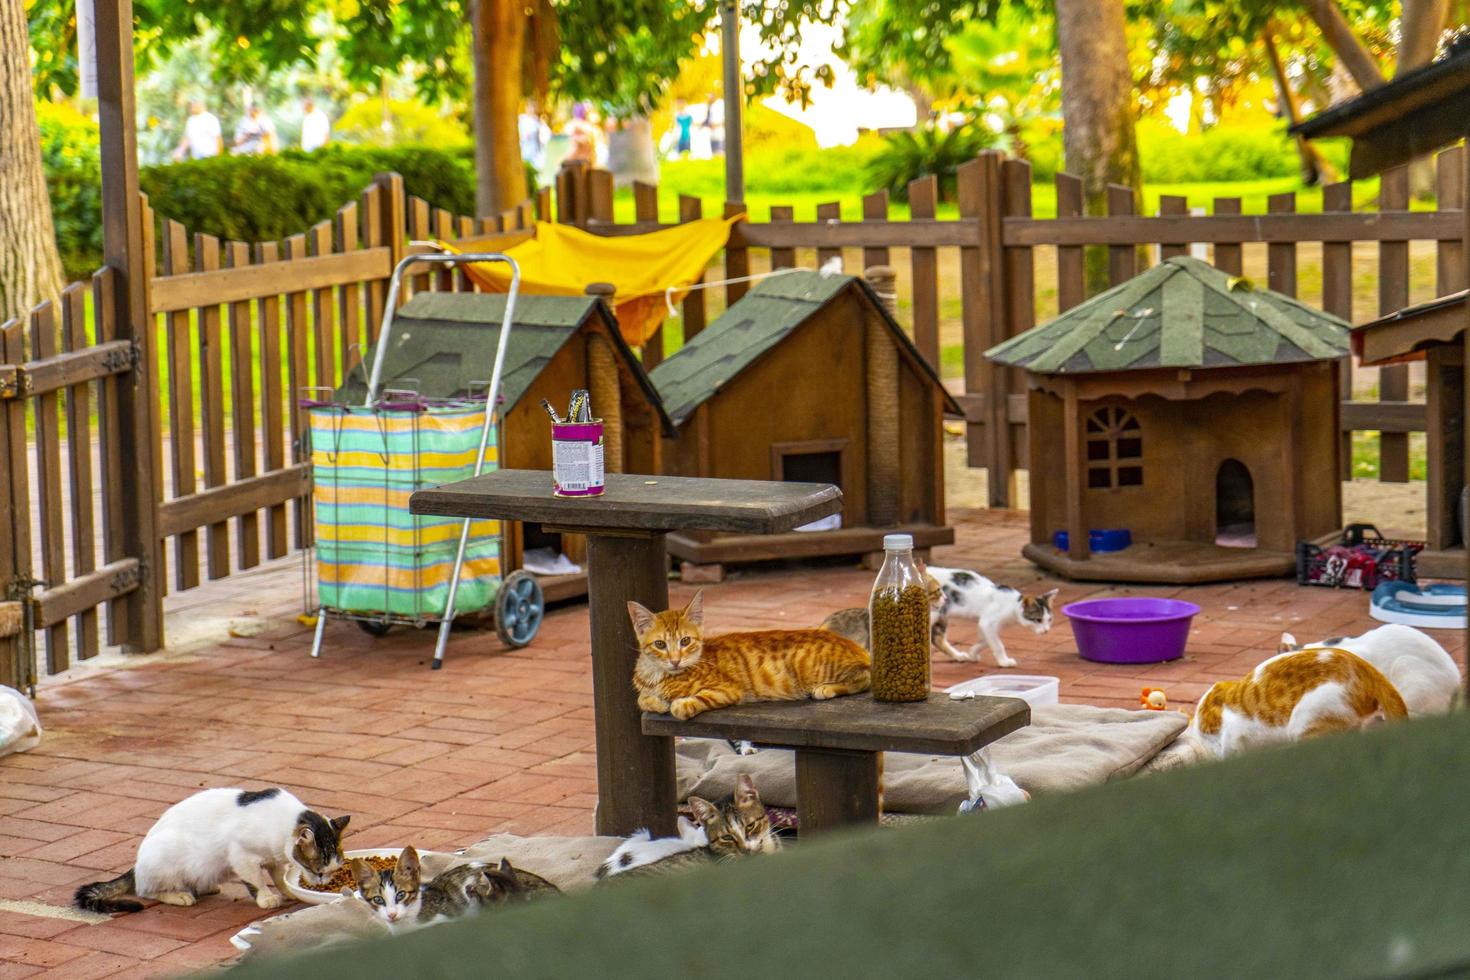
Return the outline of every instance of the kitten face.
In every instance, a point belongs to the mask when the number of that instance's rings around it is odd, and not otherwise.
[[[705,829],[710,853],[721,860],[759,853],[770,853],[779,849],[779,843],[772,830],[768,816],[749,776],[743,773],[738,779],[734,795],[728,803],[718,806],[698,797],[690,797],[689,802],[696,820]]]
[[[1060,590],[1054,589],[1038,596],[1022,596],[1022,621],[1038,634],[1043,634],[1050,630],[1053,621],[1052,600]]]
[[[342,834],[351,819],[346,815],[328,820],[314,811],[306,810],[299,816],[288,855],[291,860],[303,869],[304,877],[311,879],[312,883],[319,884],[342,865],[342,856],[340,843]]]
[[[355,894],[370,906],[375,916],[390,924],[414,921],[417,917],[421,900],[419,860],[415,849],[409,846],[401,853],[392,869],[377,871],[366,861],[353,858],[351,868],[358,887]]]
[[[667,673],[676,673],[698,662],[703,651],[702,632],[702,591],[696,593],[683,610],[670,609],[656,614],[640,604],[630,601],[627,605],[641,655],[660,665]]]

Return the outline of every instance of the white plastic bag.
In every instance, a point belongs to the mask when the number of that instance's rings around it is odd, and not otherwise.
[[[26,751],[40,744],[42,729],[36,709],[30,699],[16,689],[0,686],[0,756],[16,752]]]

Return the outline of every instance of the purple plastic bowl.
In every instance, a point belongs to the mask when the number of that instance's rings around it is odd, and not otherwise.
[[[1184,652],[1192,619],[1200,611],[1200,607],[1187,601],[1155,598],[1106,598],[1068,604],[1062,610],[1069,618],[1081,657],[1090,661],[1120,664],[1156,663],[1178,659]]]

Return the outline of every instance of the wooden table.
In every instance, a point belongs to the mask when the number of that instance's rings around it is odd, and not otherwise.
[[[599,797],[596,824],[598,834],[625,836],[645,826],[661,837],[676,834],[676,798],[673,741],[669,736],[644,734],[632,679],[638,649],[625,603],[632,599],[656,611],[668,607],[666,531],[691,530],[770,534],[786,531],[841,510],[842,493],[832,485],[608,474],[604,495],[587,498],[554,497],[549,471],[501,470],[453,484],[417,491],[410,498],[410,511],[417,514],[540,522],[554,529],[586,534]]]
[[[769,702],[743,704],[705,712],[682,722],[667,714],[643,714],[643,732],[654,735],[710,737],[795,749],[798,821],[803,836],[854,824],[875,824],[879,817],[879,752],[890,751],[938,755],[964,756],[1030,723],[1029,704],[1017,698],[983,697],[959,701],[934,691],[926,702],[898,703],[875,702],[869,693],[821,701]]]

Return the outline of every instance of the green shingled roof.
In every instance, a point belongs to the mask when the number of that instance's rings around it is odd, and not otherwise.
[[[656,367],[649,374],[675,424],[680,426],[702,404],[849,286],[863,290],[900,343],[905,345],[937,386],[942,383],[916,351],[898,324],[893,321],[864,280],[849,275],[823,275],[805,269],[763,279],[697,336]],[[946,393],[947,409],[959,415],[959,408]]]
[[[428,397],[446,397],[481,392],[490,379],[507,297],[503,294],[429,292],[417,294],[399,309],[393,320],[381,378],[383,387],[410,389]],[[614,344],[654,406],[662,411],[659,397],[636,358],[622,340],[612,316],[597,297],[522,295],[517,300],[502,376],[502,403],[507,410],[517,404],[540,372],[590,317],[602,316],[609,325]],[[361,404],[366,394],[366,374],[375,353],[370,347],[336,393],[338,401]],[[672,431],[665,415],[664,428]]]
[[[1176,256],[1085,302],[1054,319],[988,350],[984,356],[996,362],[1044,374],[1072,374],[1165,368],[1208,368],[1337,359],[1348,354],[1348,323],[1272,290],[1260,289],[1192,257]]]

